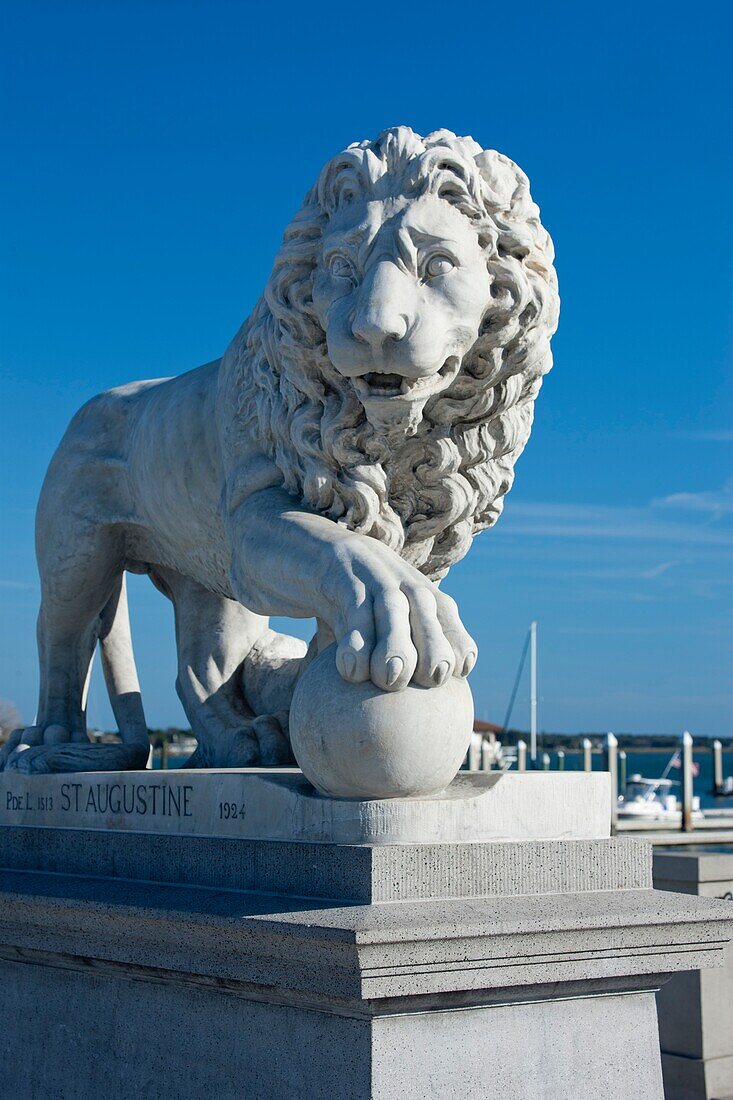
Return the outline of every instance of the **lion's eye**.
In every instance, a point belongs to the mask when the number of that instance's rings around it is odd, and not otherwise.
[[[433,278],[447,274],[456,266],[449,256],[443,254],[439,254],[431,257],[426,266],[425,270],[428,277]]]
[[[334,255],[328,262],[329,271],[332,277],[342,279],[347,279],[353,282],[356,281],[354,269],[352,265],[348,259],[341,255]]]

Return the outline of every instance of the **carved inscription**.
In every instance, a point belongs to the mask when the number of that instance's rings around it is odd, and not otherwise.
[[[10,790],[5,791],[5,811],[15,812],[58,813],[73,815],[121,815],[133,817],[156,817],[189,818],[193,816],[191,803],[193,786],[189,784],[127,781],[87,782],[74,780],[62,783],[57,797],[50,795],[36,795],[27,791],[17,794]]]
[[[32,811],[51,812],[54,808],[54,801],[53,796],[49,795],[43,796],[32,796],[29,792],[25,792],[21,795],[17,795],[10,791],[6,791],[5,809],[11,811]]]

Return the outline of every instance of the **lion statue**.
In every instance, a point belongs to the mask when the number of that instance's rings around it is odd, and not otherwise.
[[[424,137],[399,126],[347,149],[327,163],[285,234],[263,297],[221,359],[175,378],[131,383],[94,398],[75,415],[50,465],[37,509],[37,551],[43,596],[39,615],[40,701],[35,726],[15,731],[0,755],[0,766],[28,773],[145,767],[149,741],[132,651],[123,574],[146,573],[174,604],[179,668],[176,687],[198,743],[192,766],[238,767],[289,761],[288,711],[297,676],[310,656],[334,640],[341,677],[398,692],[412,681],[427,688],[470,673],[478,654],[453,602],[437,584],[466,553],[475,534],[496,522],[531,428],[534,400],[551,365],[550,339],[557,325],[558,299],[552,247],[522,171],[508,158],[444,129]],[[85,731],[86,689],[97,642],[122,743],[92,745]],[[267,615],[315,618],[319,627],[311,646],[270,630]]]

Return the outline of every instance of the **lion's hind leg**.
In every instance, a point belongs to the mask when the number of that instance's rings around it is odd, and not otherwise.
[[[145,767],[149,745],[138,694],[136,705],[132,693],[113,702],[123,738],[123,744],[91,745],[86,732],[86,697],[92,658],[97,640],[101,639],[104,665],[109,665],[109,650],[105,659],[104,648],[119,641],[118,611],[126,617],[122,569],[114,540],[101,530],[77,529],[69,534],[74,540],[74,554],[57,554],[41,562],[42,600],[38,623],[38,643],[40,667],[40,690],[38,714],[34,726],[14,732],[0,754],[0,768],[28,773],[116,770]]]
[[[236,601],[216,595],[191,579],[169,570],[156,569],[155,582],[174,603],[178,657],[177,691],[198,743],[198,748],[188,766],[203,767],[245,767],[288,763],[292,759],[288,740],[279,716],[255,712],[245,696],[242,680],[242,666],[258,640],[269,633],[267,619],[251,612]]]

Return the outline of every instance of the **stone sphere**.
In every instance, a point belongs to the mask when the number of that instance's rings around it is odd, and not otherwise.
[[[473,698],[467,681],[453,677],[441,686],[426,688],[411,684],[401,692],[385,692],[370,683],[349,684],[339,674],[335,661],[336,647],[333,643],[316,656],[297,681],[290,712],[290,735],[293,752],[306,778],[323,794],[332,797],[358,799],[402,798],[433,794],[442,790],[455,778],[469,745],[473,722]]]

